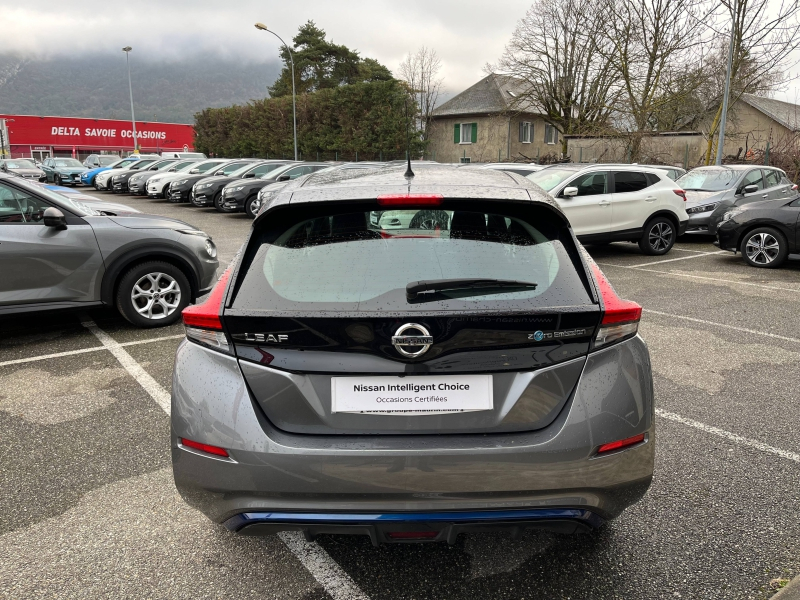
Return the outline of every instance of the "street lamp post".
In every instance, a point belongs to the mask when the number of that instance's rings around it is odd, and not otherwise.
[[[298,161],[298,147],[297,134],[296,111],[296,101],[295,80],[293,55],[289,47],[277,33],[268,29],[267,26],[262,23],[255,23],[256,29],[269,32],[276,36],[288,51],[290,58],[292,81],[292,97],[293,119],[294,152],[294,160]]]
[[[132,129],[133,137],[134,153],[138,152],[137,136],[132,91],[131,77],[130,73],[129,58],[129,52],[133,49],[129,45],[121,49],[126,53],[126,60],[128,75],[131,109]]]
[[[0,119],[0,158],[5,158],[6,153],[5,149],[6,143],[7,131],[7,123],[15,121],[12,119]],[[10,154],[10,138],[9,140],[9,156]]]

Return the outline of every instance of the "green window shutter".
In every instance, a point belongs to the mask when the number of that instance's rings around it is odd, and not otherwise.
[[[477,141],[477,133],[478,127],[477,123],[472,123],[471,139],[471,143],[476,143]]]
[[[460,137],[461,133],[460,132],[460,124],[456,123],[454,126],[454,143],[459,144],[461,140]]]

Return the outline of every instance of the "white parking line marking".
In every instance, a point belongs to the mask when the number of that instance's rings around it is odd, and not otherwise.
[[[171,401],[170,394],[148,373],[138,363],[123,347],[101,329],[92,321],[87,319],[83,321],[82,325],[91,331],[100,342],[118,361],[125,369],[144,389],[169,416],[171,408]]]
[[[780,291],[786,291],[796,293],[800,291],[800,289],[786,288],[731,280],[686,274],[667,271],[660,271],[652,269],[646,269],[639,267],[635,267],[620,265],[609,263],[596,263],[604,267],[615,267],[636,270],[646,272],[656,273],[660,275],[666,275],[712,281],[756,287],[764,289]]]
[[[352,579],[330,556],[318,543],[307,543],[300,532],[282,532],[277,534],[288,548],[334,600],[369,600]],[[88,318],[81,323],[93,333],[105,348],[112,353],[123,366],[168,415],[170,414],[170,393],[166,390],[136,362],[134,358],[122,348],[123,344],[119,344]]]
[[[774,334],[767,332],[749,329],[726,324],[673,314],[657,311],[650,309],[643,309],[643,312],[655,314],[672,318],[685,320],[689,321],[728,329],[756,335],[760,335],[772,338],[796,343],[800,343],[800,339]]]
[[[285,531],[277,534],[291,551],[322,586],[334,600],[369,600],[369,598],[329,555],[323,548],[316,543],[308,543],[300,532],[292,531]]]
[[[727,253],[727,251],[715,251],[713,252],[708,252],[697,254],[693,256],[683,257],[651,262],[643,263],[635,265],[626,265],[630,268],[635,268],[651,266],[678,261],[687,260],[724,253]]]
[[[102,346],[74,350],[55,353],[5,361],[0,362],[0,367],[9,365],[20,364],[37,361],[99,351],[108,349]],[[117,344],[121,347],[123,347],[158,342],[186,337],[182,334],[178,335],[173,335],[121,343]]]
[[[689,426],[727,439],[736,443],[744,445],[800,463],[800,454],[780,449],[752,439],[744,437],[704,423],[683,417],[683,416],[660,409],[656,409],[656,414],[663,418],[684,424]]]
[[[674,247],[670,251],[687,252],[696,253],[701,254],[705,254],[709,252],[707,251],[693,250]]]

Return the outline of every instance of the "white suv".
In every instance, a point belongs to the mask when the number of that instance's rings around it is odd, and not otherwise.
[[[678,235],[683,235],[689,218],[685,208],[685,192],[669,178],[665,170],[634,165],[572,164],[553,165],[526,177],[554,197],[567,216],[577,237],[584,243],[606,243],[616,241],[629,241],[638,243],[643,253],[655,255],[666,254],[672,247]]]

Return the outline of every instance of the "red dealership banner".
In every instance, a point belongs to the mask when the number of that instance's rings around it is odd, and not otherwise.
[[[0,114],[0,119],[5,119],[9,139],[5,142],[16,145],[24,145],[105,148],[133,148],[133,134],[131,122],[122,120],[58,117],[25,116]],[[139,147],[156,148],[182,148],[187,145],[190,150],[194,148],[194,128],[190,125],[182,124],[136,121],[137,140]]]

